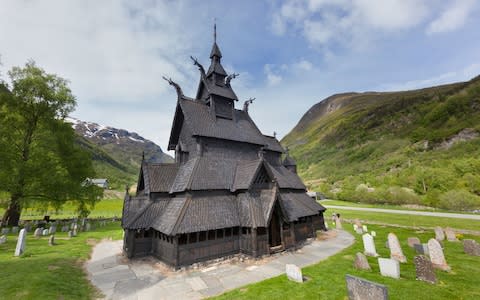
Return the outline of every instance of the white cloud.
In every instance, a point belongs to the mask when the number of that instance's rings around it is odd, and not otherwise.
[[[428,34],[432,34],[455,31],[463,26],[466,22],[471,14],[474,10],[475,0],[456,0],[451,3],[451,5],[447,6],[440,16],[431,22],[428,27],[426,31]]]
[[[267,83],[269,86],[273,86],[278,84],[282,81],[282,77],[277,73],[275,71],[275,66],[271,64],[265,64],[264,67],[264,72],[267,77]]]

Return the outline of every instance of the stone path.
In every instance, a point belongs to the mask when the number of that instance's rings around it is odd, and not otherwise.
[[[337,234],[327,240],[315,241],[294,252],[286,252],[261,260],[250,260],[243,262],[226,263],[194,270],[172,272],[159,266],[154,258],[149,258],[141,260],[128,261],[121,254],[122,241],[103,241],[94,247],[91,259],[85,265],[93,284],[99,288],[108,299],[199,299],[220,294],[232,289],[280,275],[285,273],[285,264],[295,264],[302,267],[316,263],[333,255],[353,244],[355,237],[344,231],[333,231]]]
[[[480,220],[480,215],[468,214],[451,213],[433,212],[422,211],[400,210],[391,209],[371,208],[353,207],[322,204],[324,207],[329,208],[360,211],[377,212],[396,214],[418,215],[425,216],[444,217],[451,218],[468,219],[475,220]]]

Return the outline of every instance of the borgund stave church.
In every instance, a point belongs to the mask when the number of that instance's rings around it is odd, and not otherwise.
[[[282,147],[275,137],[263,135],[250,117],[248,111],[249,100],[245,102],[242,110],[234,108],[238,99],[229,82],[236,74],[228,75],[221,64],[222,55],[215,39],[210,55],[211,65],[206,73],[202,65],[192,58],[200,71],[200,81],[195,98],[186,97],[177,83],[168,80],[176,89],[178,98],[167,150],[175,150],[175,163],[165,164],[142,162],[135,196],[125,195],[121,227],[125,230],[123,251],[129,258],[151,255],[176,268],[194,263],[240,253],[257,257],[297,247],[310,237],[314,237],[316,230],[325,229],[323,213],[326,209],[307,195],[305,186],[297,175],[295,162]]]

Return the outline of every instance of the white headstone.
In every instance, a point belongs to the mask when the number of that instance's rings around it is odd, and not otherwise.
[[[3,234],[0,238],[0,244],[4,244],[7,240],[7,237],[4,235]]]
[[[43,237],[44,236],[47,236],[49,234],[49,230],[48,229],[44,229],[42,232]]]
[[[435,235],[435,239],[437,239],[439,241],[443,241],[445,238],[445,236],[442,228],[438,226],[437,225],[434,229]]]
[[[357,224],[353,224],[353,228],[355,232],[358,228],[358,225]]]
[[[389,233],[388,236],[388,241],[389,247],[391,254],[391,258],[396,260],[402,263],[404,263],[407,261],[405,255],[404,255],[397,237],[394,233]]]
[[[303,277],[301,269],[297,266],[293,264],[286,264],[286,274],[289,280],[290,280],[301,283],[303,282]]]
[[[342,229],[342,225],[340,217],[337,217],[336,215],[335,219],[335,223],[336,229]]]
[[[25,251],[26,231],[27,230],[23,229],[21,230],[20,231],[19,236],[18,238],[14,256],[20,256]]]
[[[68,231],[68,236],[69,238],[73,237],[73,232],[72,231]]]
[[[435,239],[430,239],[428,242],[428,249],[430,258],[434,268],[440,269],[446,271],[450,271],[451,269],[448,265],[445,258],[442,248],[439,242]]]
[[[368,228],[367,225],[363,225],[362,228],[364,232],[368,232]]]
[[[376,237],[376,232],[375,231],[371,231],[371,233],[369,233],[373,236],[371,237]]]
[[[37,228],[34,232],[34,236],[36,237],[40,237],[42,234],[43,228]]]
[[[49,234],[53,234],[56,233],[56,227],[57,226],[53,225],[49,228]]]
[[[397,279],[400,278],[400,265],[398,261],[393,259],[382,258],[378,258],[378,261],[381,275],[384,276],[395,278]]]
[[[364,254],[369,256],[373,256],[375,257],[379,256],[376,250],[373,237],[369,234],[367,233],[362,236],[362,238],[364,246]]]
[[[77,232],[78,228],[77,224],[75,223],[73,227],[72,235],[75,236],[77,236]]]
[[[14,226],[13,228],[12,226],[12,234],[17,234],[19,231],[19,227],[18,226]]]
[[[445,234],[448,241],[458,241],[457,237],[456,237],[455,233],[452,228],[448,227],[446,228],[445,229]],[[12,229],[13,231],[13,228]]]

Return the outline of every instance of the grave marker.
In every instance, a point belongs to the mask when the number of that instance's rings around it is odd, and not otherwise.
[[[419,238],[415,237],[410,237],[407,239],[407,243],[409,247],[414,248],[414,245],[417,244],[421,244],[421,240],[420,242]]]
[[[388,290],[386,286],[361,278],[346,274],[346,282],[349,300],[388,300]]]
[[[436,282],[436,278],[432,264],[430,260],[425,256],[421,255],[418,255],[414,257],[414,261],[416,272],[416,279],[424,281],[435,284]]]
[[[445,229],[445,234],[448,241],[458,241],[457,237],[456,237],[455,233],[452,228],[448,227],[446,228]]]
[[[474,240],[469,239],[465,239],[464,241],[463,239],[464,252],[469,255],[476,256],[480,256],[480,244]]]
[[[367,225],[363,225],[362,228],[364,232],[368,232],[368,230]]]
[[[9,233],[10,231],[10,229],[8,228],[2,228],[1,233],[3,235],[5,235]]]
[[[0,244],[2,244],[6,243],[7,239],[7,236],[6,235],[2,235],[0,238]]]
[[[362,238],[364,246],[364,254],[370,256],[376,257],[379,256],[376,250],[373,238],[370,234],[367,233],[362,236]]]
[[[398,261],[394,259],[380,258],[378,258],[378,261],[381,275],[383,276],[395,278],[397,279],[400,278],[400,265]]]
[[[36,237],[40,237],[42,234],[43,228],[37,228],[34,232],[34,236]]]
[[[439,242],[435,239],[430,239],[428,242],[428,247],[430,258],[434,268],[440,269],[446,271],[450,271],[451,269],[448,265],[445,259],[445,257],[441,246]]]
[[[445,239],[445,235],[442,228],[438,226],[437,225],[434,229],[435,235],[435,239],[438,241],[443,241]]]
[[[12,227],[12,231],[11,229],[12,234],[17,234],[19,231],[19,227],[17,226]]]
[[[359,252],[357,252],[355,257],[354,266],[356,269],[365,270],[371,270],[371,268],[365,255]]]
[[[424,243],[422,244],[414,244],[414,248],[417,254],[424,255],[429,255],[428,246],[428,245]]]
[[[293,264],[286,264],[286,274],[289,280],[301,283],[303,283],[303,277],[301,269],[297,266]]]
[[[49,232],[49,230],[48,229],[44,229],[42,232],[43,237],[44,236],[47,236]]]
[[[25,249],[26,235],[26,231],[25,229],[21,229],[19,235],[15,251],[14,256],[19,256],[24,253]]]
[[[389,247],[391,254],[391,258],[396,260],[402,263],[404,263],[407,261],[405,255],[404,255],[397,237],[394,233],[389,233],[388,236],[388,241]]]
[[[49,239],[49,245],[51,246],[55,245],[55,236],[53,235],[51,235]]]

